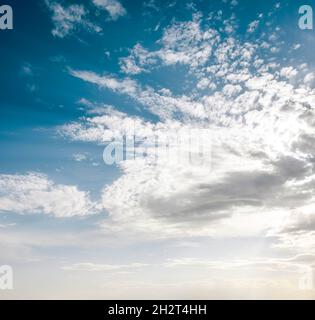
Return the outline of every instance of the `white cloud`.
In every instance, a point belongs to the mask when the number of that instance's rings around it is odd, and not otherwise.
[[[301,44],[294,44],[292,49],[295,50],[297,50],[301,48]]]
[[[110,110],[104,111],[103,115],[87,118],[85,123],[74,123],[63,126],[59,128],[59,133],[73,140],[94,142],[103,144],[112,140],[121,138],[125,134],[129,134],[130,137],[135,132],[142,137],[147,134],[152,135],[154,126],[149,124],[146,125],[141,119],[129,117],[124,114]]]
[[[98,7],[107,11],[110,16],[112,20],[116,20],[120,17],[126,15],[126,13],[127,13],[125,9],[118,0],[92,0],[93,4]]]
[[[29,63],[24,63],[21,68],[21,71],[22,75],[31,77],[32,76],[34,75],[34,70],[33,66]]]
[[[285,77],[290,80],[295,78],[298,73],[298,71],[292,67],[285,67],[280,70],[280,75],[283,77]]]
[[[138,74],[142,72],[147,72],[146,67],[157,62],[157,57],[155,57],[155,53],[151,53],[144,48],[143,48],[141,44],[137,43],[130,51],[130,56],[126,57],[120,59],[120,65],[122,72],[123,72],[127,74]]]
[[[242,87],[238,85],[234,85],[228,84],[226,85],[225,85],[223,89],[223,93],[230,97],[234,96],[238,94],[242,91]]]
[[[73,159],[78,162],[81,162],[87,160],[87,154],[83,153],[75,153],[77,154],[73,154]]]
[[[310,254],[297,255],[289,258],[253,258],[248,260],[244,259],[224,261],[210,260],[204,260],[193,258],[170,259],[169,261],[165,263],[165,267],[199,267],[211,269],[227,270],[246,269],[259,269],[267,271],[294,272],[299,273],[305,269],[305,267],[315,267],[315,254],[310,253]]]
[[[75,264],[70,266],[66,266],[62,267],[63,270],[72,271],[80,271],[101,272],[105,272],[120,271],[125,270],[140,269],[148,266],[147,264],[139,263],[133,263],[124,265],[106,264],[85,263],[77,263]]]
[[[205,116],[203,105],[200,103],[192,101],[189,97],[184,95],[179,97],[172,96],[168,90],[161,89],[159,92],[155,92],[154,89],[148,86],[144,89],[135,81],[128,78],[122,79],[109,75],[99,75],[93,72],[76,70],[70,70],[70,74],[85,81],[95,84],[101,88],[105,88],[121,94],[125,94],[136,100],[139,104],[146,106],[152,113],[156,114],[163,119],[168,119],[172,118],[174,113],[182,112],[182,115],[199,118],[204,118]]]
[[[312,119],[315,102],[315,93],[310,84],[306,65],[303,69],[290,65],[284,66],[273,60],[268,60],[265,50],[270,54],[271,42],[276,40],[274,36],[269,39],[251,42],[238,39],[234,36],[221,37],[219,32],[203,26],[201,17],[197,13],[191,21],[173,23],[165,29],[162,37],[157,43],[161,49],[150,51],[137,44],[126,59],[121,61],[121,67],[126,73],[135,74],[159,67],[179,63],[189,66],[189,79],[195,79],[197,84],[190,95],[174,95],[168,88],[158,89],[143,85],[130,78],[119,78],[113,75],[101,75],[87,71],[70,71],[73,76],[119,94],[127,95],[147,110],[159,117],[158,121],[151,123],[139,117],[132,117],[109,109],[98,116],[91,116],[59,128],[60,132],[71,139],[105,144],[127,132],[133,132],[142,137],[168,133],[195,128],[209,130],[212,153],[208,166],[200,167],[179,163],[176,159],[162,158],[162,162],[156,163],[139,159],[125,161],[119,164],[122,176],[103,190],[102,204],[110,216],[100,224],[107,231],[133,234],[156,238],[185,237],[206,235],[216,237],[268,236],[268,232],[276,229],[286,216],[292,212],[292,207],[301,208],[306,205],[312,206],[312,193],[314,189],[304,179],[312,175],[314,152],[312,148],[314,123]],[[276,233],[279,241],[283,241],[282,231],[278,229]],[[300,182],[300,186],[292,185],[292,181]]]
[[[128,79],[120,80],[112,76],[108,75],[101,76],[96,74],[97,73],[86,71],[82,71],[70,70],[70,74],[75,77],[79,78],[83,80],[97,85],[100,87],[104,88],[108,88],[114,91],[119,93],[132,94],[136,92],[137,88],[137,84],[134,80]]]
[[[315,74],[313,73],[309,73],[305,76],[304,80],[304,83],[308,85],[312,85],[315,81],[314,82],[315,78]]]
[[[252,33],[258,28],[259,24],[259,20],[254,20],[256,21],[252,21],[248,26],[247,32]]]
[[[5,212],[11,212],[19,214],[39,214],[41,213],[61,218],[68,217],[89,215],[97,212],[96,204],[91,201],[88,193],[80,190],[75,186],[56,184],[49,180],[46,175],[35,173],[29,173],[25,175],[0,175],[0,211]]]
[[[12,227],[16,225],[15,223],[10,223],[6,224],[0,224],[0,228],[4,228],[3,229]]]
[[[52,0],[46,0],[46,4],[52,13],[52,20],[54,24],[54,28],[52,31],[53,36],[63,38],[72,34],[79,28],[90,31],[98,33],[102,31],[100,27],[90,21],[89,21],[87,17],[88,13],[84,6],[75,4],[65,7],[58,3]]]
[[[150,52],[144,48],[139,43],[134,46],[129,56],[121,59],[121,70],[128,74],[137,74],[146,71],[150,68],[159,66],[159,64],[168,65],[181,64],[186,65],[193,69],[199,66],[204,65],[211,56],[213,47],[219,42],[219,33],[214,29],[202,29],[200,15],[195,14],[192,21],[184,22],[177,22],[165,29],[162,37],[158,42],[162,49]]]

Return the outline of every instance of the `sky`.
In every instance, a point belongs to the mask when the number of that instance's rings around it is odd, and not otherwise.
[[[0,299],[315,299],[315,286],[310,286],[315,264],[315,121],[315,31],[299,29],[299,6],[315,5],[312,1],[188,0],[84,0],[42,0],[20,1],[0,1],[13,7],[14,30],[1,30],[0,91],[0,265],[10,265],[14,272],[14,290],[0,292]],[[123,145],[124,157],[112,164],[105,160],[114,156],[115,147],[131,138],[136,141],[133,149]]]

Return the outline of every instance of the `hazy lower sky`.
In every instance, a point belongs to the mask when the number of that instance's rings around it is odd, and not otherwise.
[[[1,52],[0,71],[0,265],[11,265],[14,272],[14,291],[0,291],[0,298],[54,299],[197,298],[206,299],[315,298],[315,286],[311,285],[315,260],[315,131],[315,30],[301,30],[298,25],[299,9],[307,1],[197,0],[145,0],[44,0],[18,1],[6,0],[14,12],[14,30],[0,30]],[[135,151],[137,155],[109,165],[103,158],[103,151],[125,135],[147,141],[146,145],[136,142]],[[203,139],[203,162],[184,161],[173,144],[168,144],[170,136],[183,137],[184,154],[201,155],[196,145]],[[154,136],[169,146],[167,152],[156,155]]]

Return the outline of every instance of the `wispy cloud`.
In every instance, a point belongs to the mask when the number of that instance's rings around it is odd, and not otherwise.
[[[315,267],[315,255],[311,253],[312,254],[308,254],[298,255],[293,257],[287,258],[263,258],[243,260],[230,260],[226,261],[204,260],[192,258],[172,259],[165,263],[165,266],[173,268],[176,267],[197,267],[210,269],[225,270],[250,269],[279,272],[287,271],[288,272],[294,272],[298,273],[307,267]]]
[[[52,31],[53,36],[63,38],[73,34],[73,33],[79,29],[99,33],[102,31],[102,28],[92,22],[88,18],[88,12],[86,8],[82,5],[72,4],[74,5],[64,6],[59,3],[52,0],[45,0],[47,6],[52,13],[52,20],[54,24],[54,28]]]
[[[63,266],[62,268],[63,270],[72,271],[80,271],[101,272],[106,272],[117,271],[133,269],[140,269],[148,266],[147,264],[139,263],[133,263],[124,265],[112,264],[105,264],[85,263],[78,263],[68,266]]]
[[[120,17],[124,16],[127,13],[125,9],[122,5],[118,0],[92,0],[93,4],[98,7],[102,9],[107,11],[110,16],[110,17],[112,20],[116,20]]]

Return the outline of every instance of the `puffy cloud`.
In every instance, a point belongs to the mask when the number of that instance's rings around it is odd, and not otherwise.
[[[285,67],[280,70],[280,75],[289,79],[293,79],[298,73],[297,70],[292,67]]]
[[[34,173],[29,173],[25,175],[0,175],[0,211],[5,212],[11,212],[19,214],[38,214],[42,213],[60,218],[78,216],[84,216],[92,214],[98,211],[96,204],[91,201],[88,192],[80,191],[76,186],[62,185],[53,183],[48,177],[42,174]]]
[[[154,131],[155,125],[148,123],[144,123],[141,119],[129,117],[125,114],[109,109],[103,111],[104,115],[86,118],[85,123],[76,122],[59,127],[59,133],[73,140],[94,142],[104,144],[113,140],[122,138],[124,134],[131,136],[135,134],[142,138],[146,135],[152,136]]]
[[[128,57],[124,57],[120,59],[120,66],[122,71],[127,74],[138,74],[142,72],[147,72],[146,67],[156,63],[157,62],[157,58],[156,54],[148,51],[144,48],[143,48],[141,44],[137,43],[130,51],[130,55]]]
[[[129,56],[121,59],[121,70],[128,74],[137,74],[146,71],[152,67],[158,67],[160,64],[167,65],[181,64],[186,65],[193,69],[199,66],[205,65],[212,53],[212,48],[219,42],[219,33],[214,29],[202,29],[200,16],[196,14],[191,22],[177,22],[165,29],[162,37],[158,42],[162,48],[158,50],[150,52],[144,48],[139,43],[134,46]]]
[[[237,95],[242,89],[242,87],[238,85],[234,85],[228,84],[224,86],[223,90],[224,94],[225,94],[230,97]]]
[[[304,83],[308,85],[309,85],[313,84],[315,80],[315,76],[314,73],[309,73],[305,76],[304,81]]]

